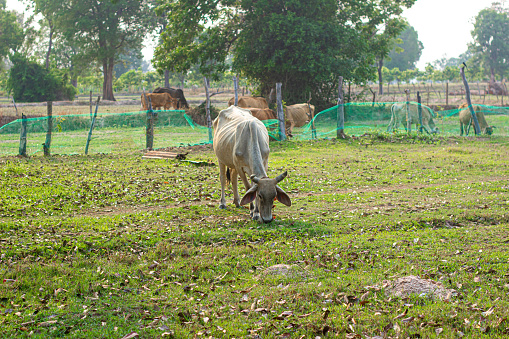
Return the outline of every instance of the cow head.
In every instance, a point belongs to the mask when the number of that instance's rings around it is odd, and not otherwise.
[[[492,135],[493,133],[493,129],[497,127],[494,126],[487,126],[484,131],[484,133],[488,135]]]
[[[286,171],[274,179],[268,178],[259,178],[254,175],[251,175],[251,179],[254,184],[245,194],[240,203],[242,205],[255,201],[255,211],[258,210],[260,214],[258,221],[261,223],[270,223],[273,219],[272,213],[273,203],[275,199],[287,206],[291,206],[291,201],[289,197],[277,184],[287,176],[287,172]]]
[[[432,116],[430,116],[428,124],[430,129],[430,133],[434,134],[438,134],[439,133],[439,129],[438,128],[435,124]]]

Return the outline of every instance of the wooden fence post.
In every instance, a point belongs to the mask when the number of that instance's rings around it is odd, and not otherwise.
[[[341,138],[344,139],[346,138],[346,134],[344,132],[344,101],[343,88],[342,90],[343,84],[343,77],[339,75],[338,80],[338,98],[337,107],[338,105],[337,114],[337,139]],[[375,95],[374,91],[372,95]]]
[[[449,102],[449,81],[447,81],[446,84],[446,106],[448,106]]]
[[[423,131],[422,111],[421,99],[420,92],[417,92],[418,111],[418,112],[420,127],[419,132],[422,133]]]
[[[97,115],[99,102],[100,100],[100,95],[97,99],[96,105],[95,112],[93,116],[91,121],[91,125],[87,139],[85,150],[85,155],[87,155],[90,142],[91,141],[93,128],[94,128]]]
[[[143,95],[146,103],[148,103],[148,110],[146,114],[147,123],[146,124],[146,149],[151,150],[153,149],[154,127],[154,123],[153,118],[154,118],[152,109],[151,98],[146,96],[145,92],[143,90]]]
[[[20,134],[20,138],[19,155],[25,157],[27,156],[26,152],[27,136],[27,117],[22,112],[22,121]]]
[[[92,96],[92,91],[90,91],[89,103],[90,113],[90,117],[92,120],[92,101],[93,103]]]
[[[472,120],[474,121],[475,134],[477,135],[481,133],[481,132],[477,117],[474,110],[472,106],[469,87],[468,83],[465,76],[464,70],[464,66],[463,65],[460,69],[460,73],[464,84],[467,103],[472,116]]]
[[[316,139],[317,137],[316,128],[314,120],[314,111],[312,111],[310,106],[310,102],[312,98],[311,95],[311,91],[310,94],[309,99],[307,102],[308,108],[310,115],[311,122],[312,128],[312,139]]]
[[[235,76],[233,76],[234,88],[234,105],[237,106],[238,106],[238,78]]]
[[[209,81],[207,77],[204,77],[204,83],[206,95],[206,113],[208,132],[209,138],[209,142],[213,142],[212,131],[212,124],[210,110],[210,106],[209,85]],[[235,84],[235,106],[237,106],[238,97],[237,96],[237,87]],[[236,81],[234,79],[234,85]]]
[[[47,117],[48,115],[47,122],[47,131],[45,143],[43,144],[43,148],[44,156],[48,156],[52,155],[50,153],[51,137],[53,125],[52,114],[52,101],[48,101],[47,104]]]
[[[410,112],[410,102],[409,104],[410,96],[410,92],[407,88],[405,91],[406,95],[406,114],[407,128],[407,132],[410,133],[411,133],[411,124],[412,124]]]
[[[282,141],[286,140],[285,115],[284,117],[284,114],[282,100],[282,95],[281,91],[282,83],[277,82],[279,83],[276,83],[276,95],[277,115],[279,123],[279,130],[280,140]]]

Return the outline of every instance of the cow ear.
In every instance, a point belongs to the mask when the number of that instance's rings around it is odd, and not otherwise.
[[[291,201],[289,196],[278,186],[276,186],[276,193],[277,191],[276,199],[283,204],[287,206],[291,206]]]
[[[254,201],[255,200],[258,187],[255,183],[249,190],[248,190],[241,200],[240,205],[245,205]]]

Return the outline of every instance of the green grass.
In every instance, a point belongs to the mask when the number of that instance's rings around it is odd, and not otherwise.
[[[248,209],[231,207],[232,192],[228,190],[228,210],[219,210],[218,167],[199,167],[172,160],[141,160],[141,153],[127,153],[22,158],[0,157],[0,278],[0,336],[11,337],[120,338],[134,331],[142,338],[170,337],[295,338],[375,336],[385,333],[390,337],[458,337],[458,330],[468,338],[506,338],[509,334],[509,274],[509,200],[507,139],[499,137],[472,139],[372,133],[368,137],[344,140],[293,141],[271,144],[268,175],[273,177],[288,169],[288,176],[280,185],[292,198],[291,208],[275,203],[276,221],[262,226],[248,219]],[[387,297],[383,291],[367,287],[412,274],[442,282],[448,288],[455,288],[460,294],[448,301],[432,300],[417,296],[404,299]],[[276,264],[297,264],[304,273],[293,277],[263,277],[262,270]],[[217,161],[210,147],[191,150],[191,160]]]

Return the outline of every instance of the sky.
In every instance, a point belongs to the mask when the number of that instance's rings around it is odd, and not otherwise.
[[[424,70],[427,63],[430,63],[443,57],[457,57],[467,49],[467,44],[472,41],[471,30],[472,32],[474,19],[478,12],[483,9],[490,6],[494,0],[417,0],[415,4],[411,8],[404,11],[403,15],[418,33],[419,40],[423,43],[424,47],[421,57],[417,64],[418,69]],[[146,47],[142,50],[145,59],[149,62],[153,55],[154,44],[150,39],[145,42]],[[12,9],[22,12],[25,7],[19,0],[7,0],[7,9]]]
[[[473,41],[471,34],[475,17],[484,8],[490,7],[494,0],[418,0],[411,8],[404,11],[403,15],[418,33],[418,37],[424,46],[421,57],[416,66],[423,71],[426,64],[445,56],[449,58],[458,56],[467,50],[468,43]]]

